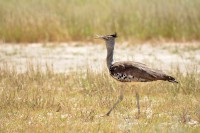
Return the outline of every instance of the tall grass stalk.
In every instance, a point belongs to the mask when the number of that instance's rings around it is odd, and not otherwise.
[[[48,67],[47,71],[40,70],[40,67],[34,67],[30,65],[26,73],[17,73],[15,68],[10,68],[6,65],[0,67],[0,131],[3,132],[53,132],[64,132],[68,131],[75,132],[164,132],[200,132],[200,107],[199,103],[200,99],[200,74],[195,71],[184,75],[177,71],[172,73],[180,83],[179,85],[161,81],[149,83],[132,84],[124,86],[125,94],[124,100],[112,113],[109,117],[99,117],[107,112],[114,102],[116,101],[121,85],[109,76],[107,71],[97,72],[87,69],[87,71],[79,72],[73,72],[66,74],[62,73],[58,74],[54,73],[51,67]],[[134,90],[137,89],[140,95],[141,115],[138,120]]]
[[[121,40],[148,40],[155,39],[178,40],[200,40],[200,1],[198,0],[150,0],[122,0],[124,1],[116,0],[91,0],[93,1],[85,0],[42,0],[22,0],[18,1],[14,0],[0,0],[0,40],[7,42],[25,42],[48,41],[59,41],[82,40],[86,41],[92,39],[95,34],[107,34],[116,31],[119,33]]]

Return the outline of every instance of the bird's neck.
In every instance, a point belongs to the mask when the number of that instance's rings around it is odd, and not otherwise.
[[[113,61],[114,47],[109,47],[111,48],[107,48],[107,58],[106,56],[107,66],[109,70],[111,65],[112,65]]]

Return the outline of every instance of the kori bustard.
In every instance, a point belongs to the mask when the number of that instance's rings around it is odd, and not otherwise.
[[[136,62],[130,61],[117,62],[113,62],[113,56],[114,52],[115,40],[117,37],[117,33],[114,34],[101,36],[102,35],[97,35],[96,39],[102,39],[105,41],[107,50],[107,55],[106,59],[107,67],[111,76],[118,81],[123,82],[149,82],[153,81],[160,80],[168,81],[174,83],[178,83],[174,78],[166,74],[159,70],[153,69],[149,67],[144,64]],[[117,104],[123,100],[123,90],[121,90],[120,95],[117,101],[112,107],[106,114],[108,116],[110,115],[111,111],[115,108]],[[139,95],[136,90],[137,105],[138,109],[138,114],[140,113],[139,96]]]

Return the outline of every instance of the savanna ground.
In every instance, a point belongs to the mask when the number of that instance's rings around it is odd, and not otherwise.
[[[116,60],[133,60],[143,62],[153,67],[165,70],[169,74],[174,76],[179,82],[179,84],[174,84],[167,82],[158,81],[158,82],[147,83],[125,84],[124,88],[125,92],[125,98],[110,115],[109,117],[102,117],[109,109],[117,99],[119,94],[119,89],[123,86],[110,77],[105,66],[105,57],[106,53],[104,44],[82,44],[78,43],[68,44],[31,44],[27,45],[11,44],[3,44],[0,46],[1,50],[0,77],[0,131],[3,132],[100,132],[194,132],[200,132],[200,76],[199,69],[200,57],[199,59],[200,43],[163,43],[162,45],[156,44],[131,45],[125,44],[117,45],[116,50]],[[135,90],[139,91],[140,97],[141,113],[138,117],[137,111],[135,94]]]
[[[189,132],[196,133],[200,132],[200,24],[200,0],[194,0],[115,0],[22,0],[18,1],[14,0],[0,0],[0,95],[0,132],[137,132],[175,132]],[[94,41],[95,34],[109,34],[116,31],[119,35],[116,46],[115,55],[115,61],[126,60],[132,60],[145,63],[157,69],[161,69],[178,80],[180,84],[175,84],[160,81],[149,83],[143,83],[127,84],[123,85],[111,78],[106,67],[105,62],[106,51],[102,41]],[[109,117],[102,117],[109,109],[118,98],[120,88],[125,89],[125,98],[110,115]],[[135,91],[136,89],[140,95],[141,115],[137,114]]]

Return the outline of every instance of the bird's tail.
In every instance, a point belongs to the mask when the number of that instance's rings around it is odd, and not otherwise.
[[[166,76],[166,80],[173,83],[178,83],[178,81],[176,81],[176,79],[170,76]]]

